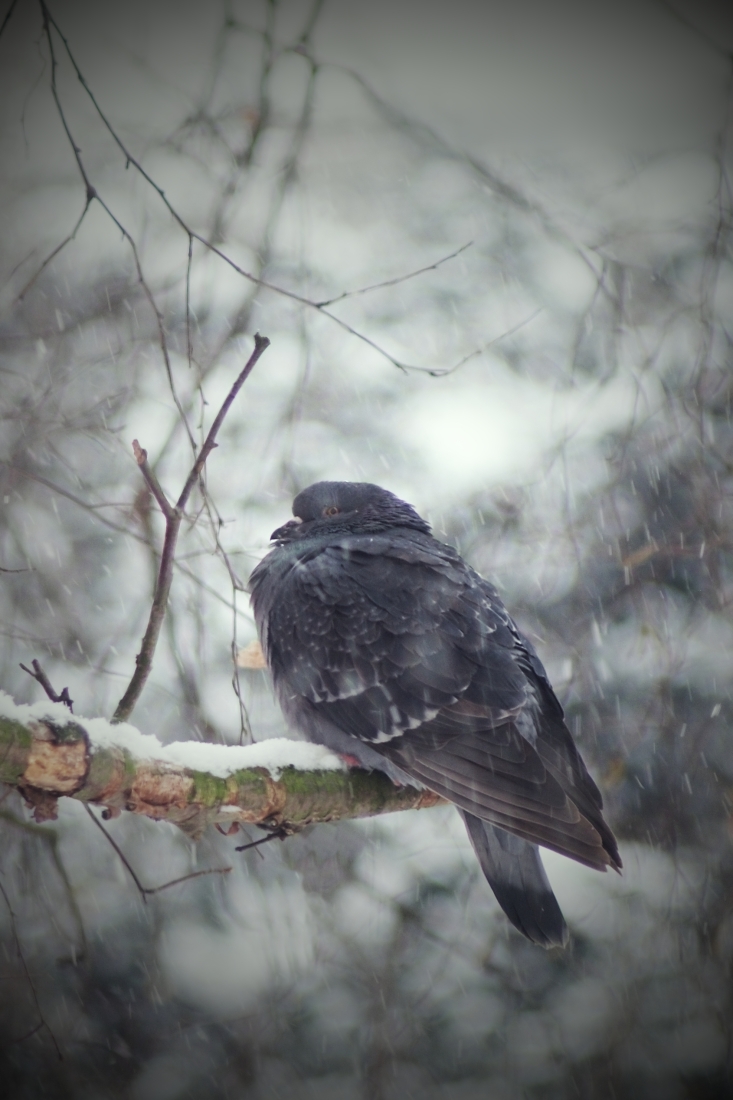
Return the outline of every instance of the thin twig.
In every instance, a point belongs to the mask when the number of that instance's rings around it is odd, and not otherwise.
[[[232,667],[232,687],[238,703],[240,725],[239,744],[252,743],[253,737],[246,706],[242,695],[242,691],[239,666],[237,662],[237,656],[239,649],[238,641],[237,602],[237,589],[233,584],[232,589],[232,600],[233,604],[231,649]]]
[[[44,1027],[44,1022],[42,1021],[36,1025],[24,1034],[16,1038],[10,1039],[8,1041],[9,1045],[12,1045],[23,1042],[30,1038]]]
[[[165,329],[164,319],[153,294],[144,276],[137,246],[128,231],[123,229],[123,233],[132,250],[138,276],[138,280],[148,301],[155,318],[158,331],[158,341],[163,359],[169,387],[173,400],[187,434],[193,453],[196,454],[196,443],[182,404],[177,392],[175,385]],[[110,213],[114,221],[118,220]],[[98,200],[104,206],[103,200]]]
[[[34,284],[46,268],[52,261],[75,237],[84,220],[93,200],[93,196],[88,192],[83,210],[74,227],[64,240],[51,251],[25,285],[17,296],[16,301],[21,302],[27,292]]]
[[[58,842],[60,833],[30,821],[21,820],[8,810],[0,807],[0,820],[19,830],[26,835],[31,836],[46,846],[57,873],[64,887],[70,911],[78,928],[80,944],[80,949],[74,952],[77,959],[86,956],[88,947],[83,920],[72,885],[63,862],[60,856]],[[6,793],[0,801],[4,800],[13,788],[8,786]]]
[[[127,859],[124,853],[111,835],[107,831],[99,820],[94,815],[87,803],[83,803],[85,810],[91,819],[104,835],[117,854],[123,864],[132,878],[145,903],[146,903],[146,889],[140,881],[136,873]]]
[[[141,447],[137,439],[133,439],[132,446],[135,459],[150,490],[158,503],[167,521],[173,517],[174,511],[173,507],[168,500],[154,472],[148,462],[147,450]]]
[[[88,200],[97,200],[131,246],[143,289],[156,315],[162,351],[174,401],[183,418],[183,410],[172,383],[172,374],[162,318],[150,290],[142,276],[137,249],[131,236],[93,187],[81,159],[80,150],[73,139],[58,96],[55,77],[57,63],[50,32],[51,26],[56,31],[79,81],[87,94],[98,116],[124,157],[126,166],[132,166],[157,194],[174,220],[186,235],[189,243],[197,241],[254,286],[269,290],[290,300],[315,310],[328,318],[345,331],[367,345],[404,373],[411,372],[433,373],[428,369],[402,362],[377,343],[329,311],[322,304],[255,275],[240,266],[210,239],[192,229],[167,197],[164,190],[150,175],[121,139],[97,101],[76,60],[65,37],[44,2],[40,0],[44,23],[44,32],[48,40],[52,61],[51,85],[55,103],[85,185]],[[262,130],[263,113],[242,162],[246,167],[247,161]],[[294,50],[316,69],[320,68],[300,43]],[[184,416],[184,424],[193,444],[190,428]],[[584,253],[579,252],[585,262],[589,263]],[[450,370],[454,370],[462,364],[457,364]]]
[[[0,27],[0,37],[3,34],[17,4],[17,0],[11,0],[11,3],[7,12]]]
[[[445,263],[457,257],[472,246],[473,242],[469,241],[456,250],[432,264],[420,268],[405,275],[400,276],[351,291],[346,291],[336,297],[315,303],[318,308],[329,306],[346,299],[358,296],[372,291],[390,287],[412,279],[420,275],[436,269]]]
[[[321,62],[322,67],[342,72],[361,88],[367,98],[387,122],[396,129],[408,134],[415,143],[432,148],[451,160],[464,163],[487,184],[496,195],[521,212],[535,216],[547,235],[570,246],[598,281],[598,273],[586,250],[574,240],[571,234],[561,227],[538,201],[526,195],[511,181],[503,177],[494,169],[451,145],[438,131],[428,124],[412,117],[386,101],[375,88],[358,72],[345,65],[331,62]],[[612,295],[604,285],[603,291],[611,299]]]
[[[235,848],[235,852],[241,852],[258,847],[275,839],[285,840],[291,833],[288,832],[281,828],[278,828],[258,840],[249,843]]]
[[[478,355],[487,351],[492,347],[510,337],[532,322],[543,311],[544,307],[540,307],[534,311],[529,316],[503,332],[469,354],[452,367],[441,369],[429,369],[425,371],[429,376],[439,378],[446,377],[453,373],[471,359]]]
[[[43,688],[46,694],[50,700],[56,703],[61,702],[73,713],[73,701],[70,697],[68,687],[63,687],[61,694],[57,693],[51,684],[47,675],[37,659],[32,659],[32,670],[22,663],[19,666],[38,682]]]
[[[197,483],[209,454],[216,445],[216,436],[234,400],[259,359],[270,343],[269,338],[263,337],[256,332],[254,336],[255,347],[248,361],[227,395],[211,427],[204,443],[184,486],[176,506],[183,513],[193,487]]]
[[[187,359],[189,368],[192,366],[191,319],[190,296],[190,282],[193,254],[193,237],[189,235],[185,287],[185,310],[186,332]]]
[[[185,508],[193,488],[198,482],[209,454],[216,445],[216,436],[235,398],[259,359],[269,345],[269,339],[257,333],[254,337],[255,347],[245,366],[232,386],[217,415],[189,474],[176,504],[166,516],[166,528],[158,575],[150,615],[139,653],[136,658],[136,667],[127,689],[117,706],[112,721],[116,723],[126,720],[136,704],[150,673],[170,591],[174,565],[176,545]]]
[[[149,540],[128,527],[116,523],[99,514],[97,509],[109,507],[120,507],[120,505],[104,503],[89,503],[68,490],[47,479],[42,476],[0,458],[0,464],[29,479],[42,485],[50,491],[58,494],[84,510],[93,513],[98,521],[105,526],[132,539],[145,546],[149,546]],[[230,601],[214,588],[198,577],[195,573],[177,560],[174,567],[195,584],[229,609],[243,615]]]
[[[122,850],[111,835],[93,813],[88,805],[84,802],[84,808],[91,819],[104,835],[117,854],[133,880],[145,904],[147,904],[147,897],[159,893],[164,890],[192,879],[213,874],[226,874],[231,872],[231,867],[205,869],[193,872],[152,888],[145,887],[142,883]]]
[[[46,1029],[50,1036],[60,1061],[64,1060],[56,1037],[45,1019],[39,1000],[21,945],[17,930],[15,915],[3,883],[0,879],[0,892],[3,896],[9,913],[12,933],[18,954],[31,990],[36,1009],[42,1026]]]
[[[44,34],[48,43],[51,62],[51,92],[58,111],[61,122],[70,144],[81,176],[85,185],[87,205],[98,196],[92,184],[81,159],[81,151],[74,140],[69,127],[59,98],[56,79],[57,60],[50,29],[51,22],[56,26],[43,0],[40,4],[42,13]]]
[[[159,342],[172,397],[188,435],[192,448],[195,454],[195,442],[182,405],[176,391],[162,314],[159,310],[153,294],[144,276],[137,246],[132,236],[101,197],[92,183],[81,157],[81,150],[74,139],[58,93],[56,74],[58,65],[51,30],[52,25],[63,43],[80,81],[91,96],[89,89],[69,50],[68,44],[50,13],[44,1],[40,0],[43,19],[44,34],[48,43],[51,62],[51,91],[61,122],[70,144],[85,187],[86,203],[81,219],[75,228],[75,233],[93,201],[97,201],[128,243],[132,252],[139,282],[154,314],[158,330]],[[104,119],[105,123],[119,145],[120,143]],[[128,164],[132,162],[128,155]],[[97,106],[92,95],[92,102]]]
[[[232,866],[229,867],[204,869],[190,873],[153,888],[146,888],[144,892],[148,895],[153,895],[169,888],[193,879],[214,874],[226,874],[232,872]]]

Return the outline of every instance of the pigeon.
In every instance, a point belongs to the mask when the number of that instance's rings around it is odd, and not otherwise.
[[[326,746],[362,768],[383,770],[394,782],[430,789],[457,807],[483,872],[508,920],[529,940],[544,947],[565,946],[569,932],[545,872],[538,845],[601,871],[622,866],[615,837],[603,817],[601,795],[579,754],[545,670],[533,646],[518,630],[494,587],[465,562],[456,550],[432,537],[430,526],[411,505],[375,484],[322,481],[303,490],[294,498],[292,519],[272,533],[273,547],[251,574],[249,590],[259,637],[281,707],[289,723],[309,740]]]

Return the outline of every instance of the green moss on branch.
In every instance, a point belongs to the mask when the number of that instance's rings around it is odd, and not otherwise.
[[[20,790],[41,821],[55,816],[56,799],[65,795],[105,806],[115,815],[123,810],[175,823],[191,835],[199,835],[207,825],[216,822],[256,824],[296,831],[308,824],[354,818],[434,805],[442,800],[430,792],[394,786],[385,775],[353,769],[348,771],[304,771],[287,766],[276,780],[264,768],[240,769],[226,778],[153,759],[138,759],[122,748],[92,746],[83,724],[75,720],[62,727],[55,721],[32,721],[27,724],[0,716],[0,780]]]

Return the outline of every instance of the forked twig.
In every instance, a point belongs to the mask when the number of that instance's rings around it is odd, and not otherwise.
[[[231,872],[232,867],[214,868],[204,869],[193,872],[152,888],[144,886],[122,850],[111,835],[93,813],[88,805],[84,803],[85,810],[91,819],[104,835],[118,856],[133,880],[145,904],[147,904],[147,897],[189,880],[212,874],[226,874]]]
[[[112,719],[116,723],[126,721],[135,706],[149,675],[167,604],[172,580],[176,545],[185,509],[194,487],[198,482],[209,454],[216,445],[216,436],[233,402],[255,365],[271,341],[257,332],[254,337],[255,347],[249,359],[228,393],[193,464],[177,502],[173,506],[169,503],[147,461],[147,454],[136,441],[133,445],[135,455],[144,477],[165,515],[166,527],[157,580],[150,614],[140,650],[136,657],[136,667],[127,689],[119,702]]]
[[[49,699],[54,702],[62,702],[73,714],[73,701],[70,697],[68,687],[64,687],[60,694],[55,691],[47,675],[37,659],[32,659],[32,669],[20,662],[20,667],[41,684]]]

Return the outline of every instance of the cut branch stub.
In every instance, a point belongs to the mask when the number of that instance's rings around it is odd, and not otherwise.
[[[6,767],[9,775],[17,775],[17,785],[28,804],[34,808],[34,816],[37,821],[55,819],[57,798],[64,795],[73,795],[84,787],[90,768],[91,757],[89,740],[86,731],[76,721],[61,726],[49,719],[29,722],[27,729],[30,741],[18,731],[10,740],[0,773],[0,777],[5,778]]]

